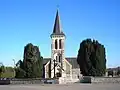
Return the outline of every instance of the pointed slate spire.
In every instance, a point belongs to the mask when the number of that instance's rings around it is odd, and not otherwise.
[[[57,11],[55,21],[55,22],[52,35],[64,35],[64,34],[61,29],[60,20],[58,9]]]

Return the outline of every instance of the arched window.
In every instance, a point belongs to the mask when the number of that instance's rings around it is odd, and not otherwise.
[[[59,54],[59,62],[61,62],[61,56]]]
[[[55,41],[55,49],[59,48],[58,47],[57,42],[57,38]]]
[[[62,49],[62,43],[61,42],[62,40],[60,38],[59,43],[59,49]]]
[[[56,57],[56,62],[57,60],[57,55]]]

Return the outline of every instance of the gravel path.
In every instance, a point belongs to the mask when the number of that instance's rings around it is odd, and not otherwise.
[[[68,84],[66,85],[0,85],[0,90],[120,90],[120,84]]]

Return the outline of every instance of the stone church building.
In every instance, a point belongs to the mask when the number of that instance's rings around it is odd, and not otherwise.
[[[79,65],[77,63],[76,57],[65,57],[65,40],[67,36],[66,36],[61,27],[60,18],[58,10],[57,11],[55,21],[53,31],[51,35],[50,35],[52,43],[51,41],[51,58],[44,58],[43,63],[43,72],[44,72],[43,74],[44,78],[52,78],[57,77],[72,78],[78,78],[79,75],[80,77],[80,72]]]

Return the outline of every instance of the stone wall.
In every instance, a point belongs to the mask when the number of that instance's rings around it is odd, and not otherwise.
[[[6,85],[13,84],[11,85],[22,84],[63,84],[74,83],[78,82],[79,83],[119,83],[120,85],[120,77],[93,77],[85,76],[79,79],[64,78],[62,77],[58,79],[1,79],[0,81],[0,85]]]
[[[120,77],[97,77],[93,78],[92,76],[91,81],[91,83],[120,83]]]
[[[80,69],[78,68],[74,69],[72,69],[72,77],[73,79],[77,79],[82,76],[80,73]]]
[[[80,81],[77,77],[76,79],[74,78],[70,78],[60,77],[59,80],[59,84],[65,84],[76,83]]]
[[[3,79],[5,80],[0,80],[0,85],[5,85],[14,84],[12,85],[17,84],[58,84],[59,83],[58,79],[5,79],[7,80]]]
[[[80,83],[120,83],[120,77],[95,77],[85,76],[80,79]]]

